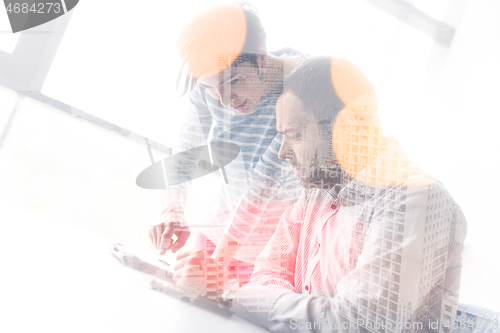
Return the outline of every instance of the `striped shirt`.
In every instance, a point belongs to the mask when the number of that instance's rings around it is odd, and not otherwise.
[[[252,113],[245,115],[238,114],[233,108],[223,106],[219,100],[212,98],[204,87],[197,85],[190,95],[191,106],[188,111],[187,120],[178,139],[174,152],[178,152],[207,144],[207,141],[216,142],[228,142],[237,144],[241,150],[236,159],[227,165],[224,169],[229,184],[222,183],[217,200],[211,212],[204,214],[207,218],[204,223],[213,227],[200,230],[217,245],[224,232],[240,242],[247,242],[251,234],[257,233],[260,237],[260,245],[253,249],[256,255],[271,236],[280,217],[285,210],[296,201],[301,191],[300,182],[287,160],[281,160],[277,157],[283,137],[276,131],[276,104],[280,91],[273,91],[261,99]],[[176,210],[172,210],[168,218],[185,223],[184,215]],[[189,163],[196,169],[199,157],[193,156]],[[189,182],[179,185],[187,194],[189,191]],[[293,56],[286,53],[283,57]]]

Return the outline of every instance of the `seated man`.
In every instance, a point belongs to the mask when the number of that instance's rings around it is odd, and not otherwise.
[[[277,129],[284,137],[279,154],[280,159],[289,159],[305,190],[298,201],[284,213],[273,236],[257,260],[250,282],[240,288],[233,296],[233,308],[236,313],[274,332],[451,332],[455,323],[461,268],[461,252],[466,231],[466,222],[460,209],[441,183],[412,164],[403,153],[396,140],[383,136],[377,114],[377,106],[373,87],[361,71],[347,60],[340,58],[319,57],[307,60],[284,80],[284,93],[277,103]]]

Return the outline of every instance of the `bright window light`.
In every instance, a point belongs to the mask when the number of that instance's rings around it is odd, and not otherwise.
[[[204,8],[192,2],[186,4],[176,3],[174,11],[170,3],[151,0],[143,2],[141,6],[124,6],[121,1],[107,1],[88,0],[79,3],[73,14],[42,90],[44,94],[127,129],[171,147],[178,131],[183,109],[187,105],[187,100],[178,98],[175,91],[175,80],[177,75],[178,61],[175,52],[175,41],[179,31],[193,13],[192,8]]]
[[[7,13],[5,10],[0,10],[0,50],[11,54],[14,50],[20,35],[19,33],[13,35]]]
[[[213,1],[201,1],[187,4],[177,3],[174,11],[169,4],[152,0],[148,0],[139,8],[119,5],[120,14],[113,17],[113,25],[109,24],[109,13],[115,11],[118,1],[97,2],[97,0],[89,0],[80,3],[75,9],[42,91],[46,95],[156,141],[172,147],[182,119],[182,111],[187,105],[187,99],[180,99],[175,94],[175,81],[179,62],[174,48],[178,33],[194,14],[217,3]],[[383,82],[394,51],[390,47],[398,20],[363,0],[327,3],[323,1],[313,0],[308,2],[309,9],[306,13],[301,6],[288,6],[286,2],[270,2],[255,0],[250,2],[257,7],[268,35],[267,46],[270,51],[289,46],[310,55],[330,54],[346,56],[358,65],[370,78],[378,89]],[[87,20],[92,16],[92,24]],[[96,6],[103,10],[96,11]]]
[[[414,6],[429,15],[438,20],[444,20],[447,11],[451,0],[417,0],[414,2]]]

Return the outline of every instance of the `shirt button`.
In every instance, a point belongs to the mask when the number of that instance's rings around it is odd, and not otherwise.
[[[309,291],[309,287],[307,284],[305,287],[306,292],[307,291]]]

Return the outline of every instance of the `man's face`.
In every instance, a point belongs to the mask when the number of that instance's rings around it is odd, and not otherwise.
[[[254,111],[257,104],[264,95],[264,84],[260,81],[257,67],[249,62],[245,62],[234,65],[215,75],[200,78],[198,81],[200,85],[205,86],[212,97],[221,101],[222,105],[232,107],[238,114],[248,114]]]
[[[283,136],[283,141],[278,156],[281,159],[288,159],[295,170],[296,175],[301,176],[301,181],[304,187],[310,187],[311,182],[325,177],[324,171],[320,170],[320,166],[332,159],[330,153],[331,135],[326,135],[322,133],[313,114],[304,110],[303,104],[301,100],[291,93],[287,92],[278,99],[277,106],[277,129]]]

